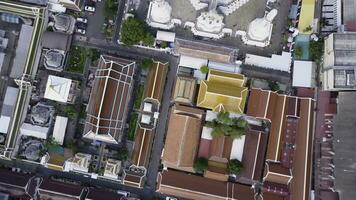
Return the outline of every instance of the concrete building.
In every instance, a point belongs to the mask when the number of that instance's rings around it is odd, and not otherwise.
[[[323,77],[322,81],[323,89],[326,90],[340,91],[343,90],[355,90],[356,88],[355,74],[356,58],[356,33],[334,33],[325,38],[325,44],[323,68],[322,73]]]
[[[70,159],[65,162],[65,168],[64,170],[68,172],[69,171],[79,172],[88,173],[91,160],[91,155],[82,153],[76,153],[74,157]]]
[[[312,88],[316,86],[316,65],[314,62],[310,61],[305,61],[295,60],[293,66],[293,73],[292,86],[295,87],[301,87]]]
[[[121,165],[122,165],[121,161],[112,159],[108,159],[106,162],[106,163],[103,175],[104,177],[115,180],[118,180],[118,176],[121,170]]]

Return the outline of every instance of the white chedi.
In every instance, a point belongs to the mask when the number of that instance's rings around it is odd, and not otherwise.
[[[150,16],[151,20],[157,23],[160,23],[165,24],[170,22],[171,20],[172,7],[171,7],[167,1],[163,0],[155,0],[152,2],[152,6]]]

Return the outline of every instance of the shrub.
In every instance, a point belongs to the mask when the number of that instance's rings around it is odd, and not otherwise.
[[[207,169],[208,165],[208,160],[205,158],[202,157],[198,158],[194,164],[193,168],[194,167],[195,172],[200,173],[202,173]]]
[[[302,57],[303,53],[302,48],[300,47],[296,47],[294,50],[294,54],[296,58],[300,59]]]
[[[202,65],[200,69],[201,73],[205,74],[209,72],[209,70],[208,66],[204,65],[203,66]]]
[[[229,161],[228,164],[228,170],[229,174],[234,174],[236,175],[240,173],[243,168],[243,167],[242,163],[238,160],[237,159],[233,159]]]

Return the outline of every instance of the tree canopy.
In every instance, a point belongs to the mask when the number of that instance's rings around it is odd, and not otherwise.
[[[238,160],[237,159],[233,159],[229,161],[228,164],[228,170],[229,174],[234,174],[236,175],[240,173],[243,168],[243,167],[242,163]]]
[[[302,48],[300,47],[296,47],[294,50],[294,54],[296,58],[300,59],[302,57],[303,53]]]
[[[205,74],[209,72],[209,69],[207,65],[203,65],[203,67],[202,65],[200,69],[201,73]]]
[[[219,137],[225,135],[230,136],[235,139],[239,138],[245,134],[245,131],[248,124],[246,120],[242,117],[237,118],[231,117],[230,116],[229,112],[220,112],[217,114],[217,118],[210,122],[207,122],[206,126],[213,129],[211,133],[212,137]]]
[[[155,40],[151,33],[147,32],[146,31],[146,24],[142,21],[136,18],[132,17],[129,18],[123,22],[121,34],[121,42],[129,46],[139,44],[142,40],[143,45],[150,46],[152,46]]]
[[[198,158],[194,164],[193,169],[194,167],[195,172],[202,173],[207,169],[208,165],[208,160],[205,158],[201,157],[199,158]]]
[[[310,54],[312,58],[316,63],[320,64],[322,56],[323,56],[324,50],[324,39],[320,37],[318,41],[312,41],[310,42],[310,46],[309,48]]]

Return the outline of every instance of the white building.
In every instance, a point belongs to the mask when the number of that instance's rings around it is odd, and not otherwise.
[[[41,139],[47,139],[49,128],[31,124],[32,123],[23,123],[20,128],[20,134],[22,135],[29,136]]]
[[[118,180],[118,175],[121,170],[121,161],[112,159],[108,159],[106,163],[104,172],[103,176],[111,179]]]
[[[67,117],[57,116],[56,115],[55,123],[53,131],[53,137],[54,141],[61,145],[63,145],[64,138],[65,136],[66,130],[68,119]]]
[[[246,54],[246,56],[244,64],[268,69],[282,71],[290,73],[290,69],[292,61],[292,58],[291,53],[287,52],[282,52],[282,54],[280,55],[273,54],[271,57],[266,57],[250,54]]]
[[[79,172],[88,173],[91,160],[91,155],[82,153],[76,153],[74,157],[70,159],[65,162],[65,167],[64,171],[74,171]]]
[[[0,120],[0,133],[7,134],[10,122],[14,109],[14,107],[16,103],[17,97],[19,90],[18,88],[11,87],[7,87],[5,94],[5,96],[2,107],[1,111]]]
[[[48,78],[45,91],[44,98],[60,102],[65,103],[69,102],[68,101],[71,87],[72,81],[71,79],[64,78],[56,76],[50,75],[49,74]]]
[[[316,74],[316,65],[314,62],[310,61],[304,61],[296,60],[295,62],[294,60],[293,71],[293,77],[292,86],[295,87],[303,87],[312,88],[316,86],[316,80],[315,82]]]
[[[154,0],[150,2],[150,3],[146,19],[147,24],[152,27],[156,28],[165,29],[165,30],[172,29],[177,23],[178,25],[181,23],[180,20],[176,19],[172,19],[172,8],[167,1],[163,0]]]

